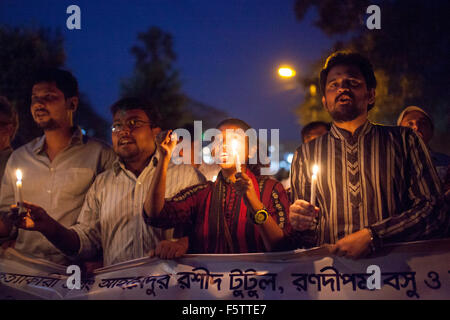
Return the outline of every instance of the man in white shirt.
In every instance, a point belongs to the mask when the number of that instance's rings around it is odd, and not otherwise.
[[[162,240],[170,239],[170,235],[165,235],[160,229],[148,227],[142,219],[143,204],[154,175],[159,156],[156,146],[156,137],[160,131],[158,114],[153,106],[147,102],[132,98],[125,98],[114,104],[111,109],[113,115],[112,138],[114,150],[119,157],[111,169],[98,176],[88,193],[77,223],[72,228],[66,228],[55,221],[42,209],[31,204],[24,204],[29,210],[30,218],[25,218],[21,227],[40,232],[66,255],[89,259],[93,257],[103,250],[104,266],[146,256]],[[171,197],[186,187],[205,182],[204,177],[190,165],[170,165],[166,194]],[[179,240],[183,252],[187,247],[187,238]]]
[[[116,157],[112,149],[104,142],[83,135],[80,128],[73,126],[73,115],[77,108],[79,102],[77,81],[70,72],[58,69],[46,69],[38,72],[34,80],[31,101],[31,113],[35,122],[44,132],[43,136],[35,139],[14,151],[9,158],[2,181],[0,201],[0,239],[7,240],[15,239],[15,249],[23,253],[45,259],[60,264],[68,264],[72,261],[58,250],[40,233],[14,229],[13,216],[9,212],[10,206],[16,203],[16,170],[21,169],[23,176],[23,199],[36,204],[44,208],[52,219],[67,228],[75,224],[78,218],[86,193],[98,174],[111,167]]]

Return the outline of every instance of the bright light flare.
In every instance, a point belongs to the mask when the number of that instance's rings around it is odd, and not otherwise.
[[[281,67],[278,69],[278,73],[280,77],[286,78],[290,78],[295,76],[296,75],[296,71],[293,69],[289,67]]]
[[[20,181],[21,182],[23,177],[22,173],[23,172],[19,169],[16,170],[16,175],[17,181]]]
[[[231,143],[233,153],[236,154],[237,154],[238,144],[240,143],[235,139],[233,139]]]
[[[313,174],[317,174],[319,170],[319,166],[318,165],[314,165],[312,170],[313,172]]]

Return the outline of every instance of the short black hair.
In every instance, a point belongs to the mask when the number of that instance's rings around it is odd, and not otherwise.
[[[326,122],[320,121],[313,121],[315,122],[311,122],[304,126],[301,131],[302,140],[304,143],[305,137],[311,130],[312,130],[321,126],[325,127],[327,131],[329,131],[331,127],[331,124]]]
[[[12,140],[13,140],[17,132],[18,128],[18,114],[7,98],[3,96],[0,96],[0,113],[4,115],[8,120],[8,122],[14,126],[14,130],[10,138]]]
[[[249,124],[242,120],[237,118],[228,118],[226,119],[221,121],[217,124],[216,128],[218,129],[222,126],[227,125],[233,125],[238,127],[244,131],[244,132],[252,128]]]
[[[144,111],[149,119],[151,124],[150,126],[153,128],[156,127],[161,127],[161,122],[162,118],[158,109],[154,104],[147,100],[142,98],[134,97],[126,97],[122,98],[113,104],[110,108],[113,117],[120,110],[126,110],[139,109]]]
[[[45,68],[37,71],[33,78],[32,87],[36,84],[45,82],[50,83],[55,83],[58,89],[62,91],[66,99],[79,96],[79,90],[78,83],[75,77],[69,71],[56,68]]]
[[[372,65],[368,59],[362,55],[358,53],[349,51],[337,51],[329,56],[326,61],[320,73],[319,79],[320,81],[320,87],[323,97],[325,94],[325,88],[326,84],[327,76],[329,72],[334,66],[338,65],[355,66],[359,69],[362,74],[364,78],[366,83],[367,89],[375,89],[377,85],[376,77],[375,76]],[[368,111],[374,107],[374,103],[369,105],[368,106]]]

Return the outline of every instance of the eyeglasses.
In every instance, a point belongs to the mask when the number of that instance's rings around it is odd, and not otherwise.
[[[135,119],[131,119],[129,120],[128,120],[124,123],[120,122],[114,123],[111,127],[112,132],[114,133],[118,133],[123,130],[124,130],[125,127],[132,131],[135,129],[142,127],[146,125],[150,125],[150,122],[146,122],[141,120]]]

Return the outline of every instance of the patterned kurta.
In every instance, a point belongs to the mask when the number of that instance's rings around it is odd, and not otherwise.
[[[432,164],[428,150],[422,140],[409,128],[375,125],[367,121],[352,135],[348,132],[333,125],[329,133],[299,147],[294,157],[291,172],[291,183],[293,199],[301,199],[310,200],[311,173],[313,164],[319,164],[316,205],[321,209],[316,232],[307,231],[303,233],[304,239],[309,234],[312,244],[334,243],[346,236],[369,226],[377,237],[384,242],[409,241],[433,237],[444,222],[446,218],[442,208],[440,183],[435,169]]]

